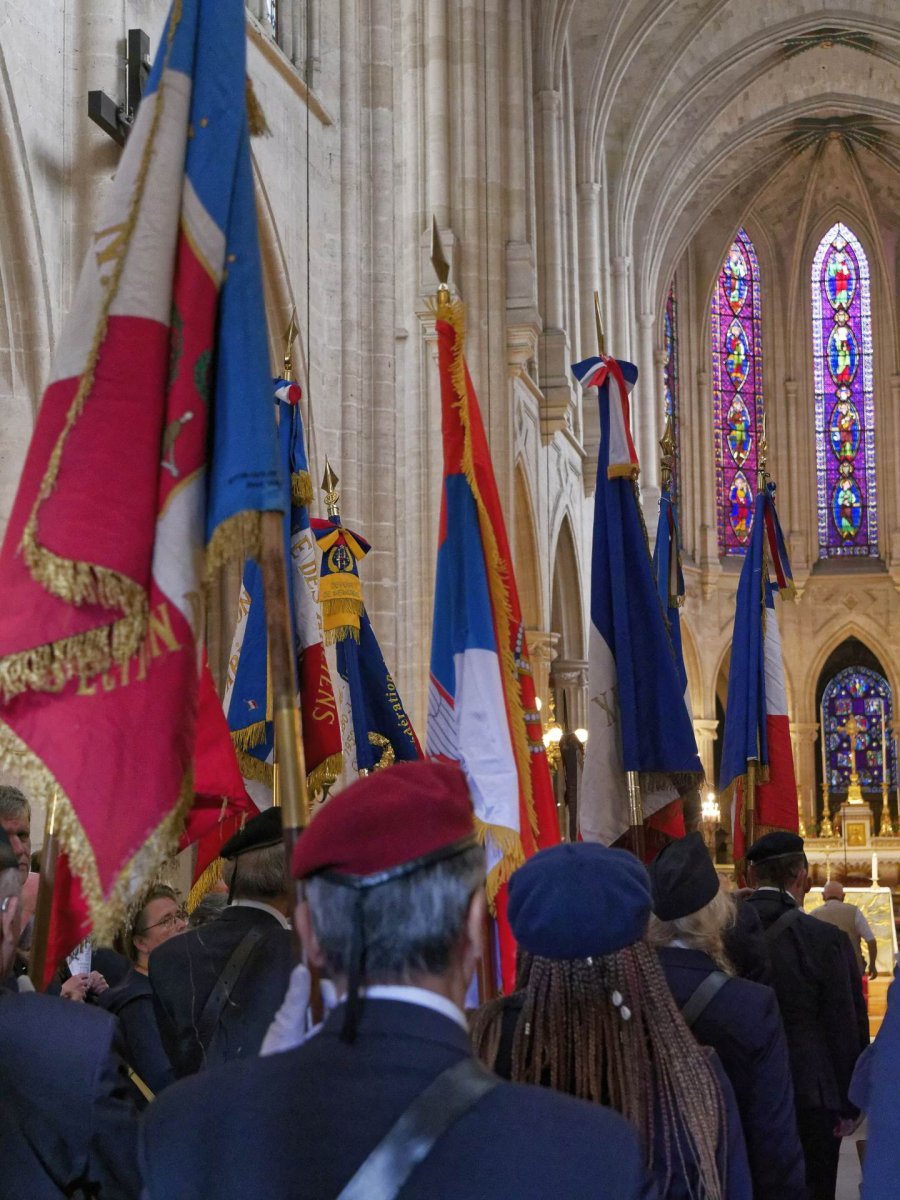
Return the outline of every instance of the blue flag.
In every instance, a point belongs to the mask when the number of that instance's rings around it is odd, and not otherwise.
[[[623,835],[630,825],[626,772],[639,772],[645,820],[677,798],[679,788],[703,778],[692,725],[684,700],[684,686],[659,599],[633,480],[637,460],[615,448],[632,445],[628,425],[628,395],[638,376],[634,365],[609,358],[593,358],[572,367],[583,387],[598,387],[601,435],[595,503],[591,582],[591,614],[589,656],[589,732],[581,794],[580,825],[583,838],[611,843]],[[615,411],[616,436],[611,438],[611,410]],[[634,465],[630,478],[627,472],[629,461]],[[611,444],[617,460],[610,462]]]
[[[690,713],[687,674],[684,666],[680,619],[680,611],[685,595],[676,507],[669,486],[664,486],[660,498],[658,523],[653,558],[653,564],[660,604],[668,620],[669,633],[686,702]]]

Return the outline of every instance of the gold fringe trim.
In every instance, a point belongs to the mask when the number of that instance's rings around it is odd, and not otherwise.
[[[251,137],[258,136],[270,136],[271,132],[261,105],[255,93],[251,79],[248,74],[245,84],[245,93],[249,130]]]
[[[92,934],[99,944],[109,944],[125,921],[133,898],[155,875],[164,861],[175,853],[186,815],[194,800],[192,770],[185,772],[176,803],[119,872],[108,895],[104,895],[94,852],[71,801],[45,764],[7,724],[0,722],[0,767],[14,774],[32,797],[41,798],[48,807],[56,800],[57,829],[61,851],[67,854],[73,874],[79,878],[87,905]]]
[[[635,480],[638,478],[640,471],[639,464],[614,464],[607,467],[607,479],[628,478]]]
[[[248,558],[258,559],[261,551],[261,512],[254,510],[243,510],[222,521],[214,531],[206,550],[205,561],[205,580],[208,586],[217,574],[228,563],[232,561],[242,562]]]
[[[335,616],[352,615],[361,617],[364,611],[364,603],[361,599],[357,600],[349,597],[343,598],[342,597],[320,600],[321,608],[324,616]]]
[[[381,748],[382,753],[379,760],[372,769],[376,771],[384,769],[394,764],[395,758],[395,753],[392,745],[389,739],[380,733],[370,731],[368,734],[368,743],[374,747]]]
[[[252,724],[242,729],[231,731],[230,736],[235,749],[241,751],[248,751],[263,743],[266,737],[266,729],[267,723],[263,720]]]
[[[86,680],[109,669],[114,662],[127,661],[131,654],[123,654],[122,647],[137,637],[138,649],[142,643],[146,619],[146,605],[145,610],[105,626],[8,656],[0,661],[0,691],[6,701],[27,690],[55,693],[63,689],[72,678]]]
[[[291,488],[292,500],[295,505],[310,508],[313,498],[313,491],[311,478],[308,471],[300,471],[291,473]]]
[[[186,901],[186,907],[189,914],[193,913],[200,902],[222,878],[223,874],[224,860],[217,856],[203,871],[192,886]]]
[[[480,845],[486,846],[488,837],[500,851],[501,857],[498,863],[488,872],[485,884],[486,896],[491,915],[496,915],[496,896],[503,884],[507,882],[513,872],[526,862],[520,836],[517,832],[506,827],[488,824],[474,817],[476,837]]]
[[[318,792],[327,790],[340,776],[343,769],[343,755],[341,751],[329,756],[307,774],[307,788],[310,801],[314,800]]]
[[[274,773],[272,764],[266,763],[243,751],[238,749],[236,755],[240,771],[244,779],[263,783],[270,788],[274,788]]]
[[[41,545],[38,530],[40,509],[54,491],[58,480],[64,448],[93,391],[97,366],[108,327],[110,311],[118,292],[143,199],[165,103],[165,88],[160,88],[138,170],[127,217],[121,228],[122,252],[117,255],[105,290],[95,331],[78,387],[52,451],[33,506],[22,535],[21,547],[26,564],[33,578],[50,593],[70,604],[81,605],[87,603],[124,610],[126,620],[114,622],[108,637],[109,648],[105,663],[98,670],[107,669],[112,660],[123,664],[138,651],[146,632],[148,609],[147,596],[142,586],[121,574],[95,564],[62,558]],[[166,36],[163,70],[167,67],[177,27],[182,17],[182,0],[174,0]],[[64,645],[83,656],[88,652],[78,638],[68,638],[50,648],[61,668],[65,669]],[[103,658],[95,641],[91,644],[92,666]],[[57,677],[51,672],[45,679]]]
[[[349,637],[358,643],[360,640],[360,631],[358,627],[345,625],[342,625],[331,628],[326,627],[323,632],[324,645],[333,645]]]
[[[539,832],[533,797],[530,756],[515,653],[509,642],[509,633],[513,623],[510,596],[512,584],[511,566],[503,563],[492,524],[476,479],[469,410],[470,399],[467,384],[464,351],[465,329],[465,306],[459,301],[449,301],[449,293],[441,292],[433,308],[437,319],[446,321],[455,332],[455,340],[451,370],[451,379],[464,432],[463,469],[476,502],[480,528],[489,569],[488,576],[494,612],[504,623],[502,631],[496,629],[500,659],[507,683],[506,692],[513,745],[528,819],[533,836],[537,840]],[[516,839],[518,856],[524,856],[519,834],[510,834]]]

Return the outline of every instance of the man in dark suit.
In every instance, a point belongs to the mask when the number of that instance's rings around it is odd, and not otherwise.
[[[734,1090],[744,1131],[755,1196],[769,1200],[802,1200],[805,1193],[804,1157],[798,1135],[788,1049],[777,1000],[772,988],[735,975],[723,949],[725,933],[734,926],[734,901],[725,893],[700,833],[692,833],[664,848],[649,867],[653,896],[653,912],[648,937],[657,950],[670,989],[698,1042],[715,1049]]]
[[[296,920],[311,963],[331,972],[343,999],[317,1034],[295,1049],[201,1074],[166,1091],[148,1110],[142,1145],[142,1174],[148,1200],[206,1200],[212,1188],[218,1200],[264,1194],[270,1200],[381,1197],[478,1200],[508,1195],[533,1200],[557,1194],[571,1200],[631,1200],[653,1196],[636,1133],[623,1119],[603,1108],[540,1089],[503,1083],[473,1060],[462,1006],[480,948],[484,918],[484,854],[476,840],[466,779],[456,765],[424,761],[387,768],[359,781],[331,799],[306,829],[294,853],[294,873],[307,882]],[[220,1104],[223,1094],[240,1098],[232,1117]],[[252,1129],[253,1153],[248,1155],[244,1132]]]
[[[755,893],[744,901],[759,914],[769,944],[773,981],[787,1036],[793,1078],[798,1128],[805,1158],[809,1200],[834,1200],[841,1136],[851,1131],[857,1113],[847,1096],[853,1067],[862,1047],[853,996],[851,974],[843,932],[804,914],[801,907],[808,887],[808,866],[801,837],[781,830],[762,837],[746,852]]]
[[[292,903],[290,882],[285,865],[280,808],[271,808],[255,817],[222,847],[231,903],[217,920],[187,931],[158,945],[149,955],[149,974],[158,1026],[168,1058],[179,1078],[235,1058],[256,1055],[269,1025],[285,996],[293,963],[292,938],[288,917]]]
[[[0,1175],[2,1195],[44,1200],[82,1195],[104,1200],[135,1200],[139,1189],[137,1170],[137,1115],[130,1101],[130,1087],[121,1061],[114,1051],[115,1019],[98,1010],[45,995],[13,993],[0,989]],[[5,834],[0,831],[0,980],[9,976],[20,932],[19,907],[21,885],[15,859]]]

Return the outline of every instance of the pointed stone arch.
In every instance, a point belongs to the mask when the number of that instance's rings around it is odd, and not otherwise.
[[[557,537],[552,580],[551,628],[559,634],[558,652],[560,657],[565,659],[582,660],[586,658],[584,617],[582,602],[582,589],[575,541],[569,516],[564,515]]]
[[[517,584],[524,623],[527,629],[545,630],[543,596],[544,592],[533,504],[525,470],[520,459],[516,464],[514,474],[514,499],[513,550]]]

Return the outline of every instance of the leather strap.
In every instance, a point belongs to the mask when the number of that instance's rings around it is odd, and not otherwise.
[[[784,913],[770,926],[765,931],[765,935],[766,939],[770,944],[775,942],[785,930],[795,922],[801,916],[801,911],[798,907],[794,907]]]
[[[704,978],[682,1007],[681,1011],[684,1019],[689,1028],[693,1028],[695,1023],[721,989],[728,981],[729,977],[724,971],[715,970]]]
[[[444,1133],[485,1095],[498,1085],[500,1080],[486,1070],[474,1058],[464,1058],[438,1076],[405,1110],[385,1137],[372,1151],[339,1195],[337,1200],[395,1200],[416,1167],[428,1156]]]
[[[227,961],[223,970],[212,989],[199,1016],[196,1027],[196,1037],[206,1051],[217,1028],[219,1019],[252,953],[264,933],[261,929],[254,927],[247,932],[235,948]]]

